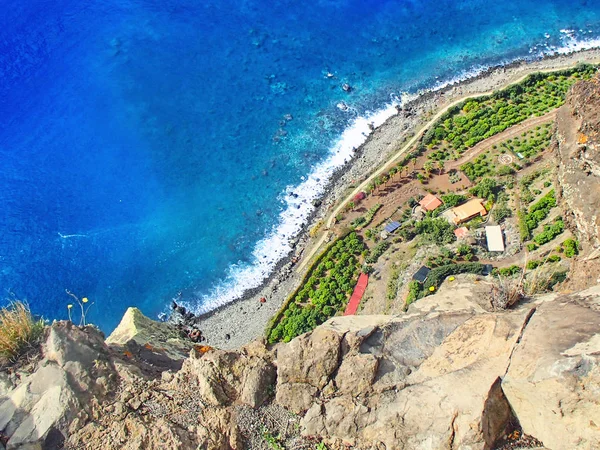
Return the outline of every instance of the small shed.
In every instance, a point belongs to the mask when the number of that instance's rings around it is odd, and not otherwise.
[[[485,231],[488,251],[493,252],[504,252],[505,248],[501,226],[500,228],[499,224],[494,226],[486,226]]]
[[[393,233],[395,231],[400,227],[400,223],[396,221],[394,221],[384,227],[385,232],[389,233]]]
[[[432,211],[438,208],[442,203],[442,202],[439,198],[434,195],[430,193],[429,192],[419,203],[419,204],[424,210],[428,211]]]
[[[423,283],[426,279],[431,269],[425,266],[421,266],[415,274],[413,275],[412,280],[419,281],[417,282]]]
[[[469,233],[469,230],[465,227],[464,226],[454,230],[454,233],[457,238],[460,239],[467,237]]]

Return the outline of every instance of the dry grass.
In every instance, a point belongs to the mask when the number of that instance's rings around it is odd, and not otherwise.
[[[20,301],[16,301],[7,307],[0,309],[0,362],[10,362],[14,361],[22,354],[32,347],[40,338],[44,328],[44,324],[43,320],[34,320],[28,305]]]
[[[556,284],[565,280],[566,272],[559,270],[560,266],[557,264],[551,264],[542,266],[533,271],[524,284],[524,290],[527,295],[534,295],[544,293],[551,291]]]
[[[500,276],[497,282],[492,287],[490,298],[492,306],[495,310],[504,310],[512,307],[524,297],[523,278],[523,274],[518,278],[504,277]]]

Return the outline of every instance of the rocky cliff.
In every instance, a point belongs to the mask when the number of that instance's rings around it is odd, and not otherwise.
[[[159,369],[148,355],[135,354],[127,349],[128,342],[141,339],[138,313],[127,315],[118,333],[124,344],[108,346],[93,327],[81,329],[66,323],[55,323],[49,328],[41,357],[28,372],[16,371],[1,379],[0,426],[7,449],[225,449],[266,448],[269,437],[287,448],[312,448],[322,440],[329,448],[386,449],[481,449],[508,448],[600,449],[600,287],[569,296],[545,295],[508,312],[491,312],[482,297],[467,294],[477,280],[464,276],[454,288],[466,294],[452,302],[450,292],[443,290],[414,304],[405,316],[360,316],[335,318],[310,333],[269,350],[259,341],[232,352],[197,345],[179,368]],[[177,362],[169,341],[141,344],[150,352]]]
[[[600,89],[598,77],[588,81],[582,81],[573,86],[565,105],[559,109],[556,122],[557,126],[556,136],[558,143],[558,175],[563,197],[566,203],[567,218],[578,231],[581,239],[594,249],[600,248],[600,105]]]

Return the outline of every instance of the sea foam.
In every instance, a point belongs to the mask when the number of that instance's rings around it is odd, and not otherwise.
[[[184,302],[196,314],[204,313],[242,297],[249,290],[259,287],[270,275],[281,260],[290,254],[293,249],[290,242],[298,236],[314,209],[313,201],[323,195],[332,176],[354,157],[356,149],[364,143],[372,132],[397,113],[397,106],[403,102],[393,101],[381,109],[364,115],[353,120],[333,146],[324,161],[316,165],[313,171],[297,185],[287,187],[279,201],[284,205],[278,220],[266,237],[256,244],[249,264],[236,264],[231,266],[225,279],[214,288],[211,293],[203,296],[199,304]]]

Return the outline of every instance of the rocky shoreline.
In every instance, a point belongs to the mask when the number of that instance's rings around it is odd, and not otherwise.
[[[349,188],[359,184],[384,163],[400,148],[403,141],[413,136],[428,121],[428,117],[448,105],[465,97],[487,93],[513,83],[530,73],[542,70],[557,70],[582,62],[600,62],[600,50],[594,49],[565,55],[555,55],[532,61],[523,60],[488,69],[473,77],[435,90],[421,92],[404,106],[412,114],[398,114],[393,116],[371,134],[365,143],[356,150],[356,156],[333,176],[323,197],[299,236],[295,239],[293,252],[279,263],[276,269],[261,287],[248,291],[244,297],[197,317],[190,317],[189,323],[200,330],[206,344],[226,349],[236,348],[262,335],[269,321],[301,280],[303,274],[297,272],[291,259],[307,255],[317,241],[308,235],[311,228],[330,213],[334,205],[345,196]]]

